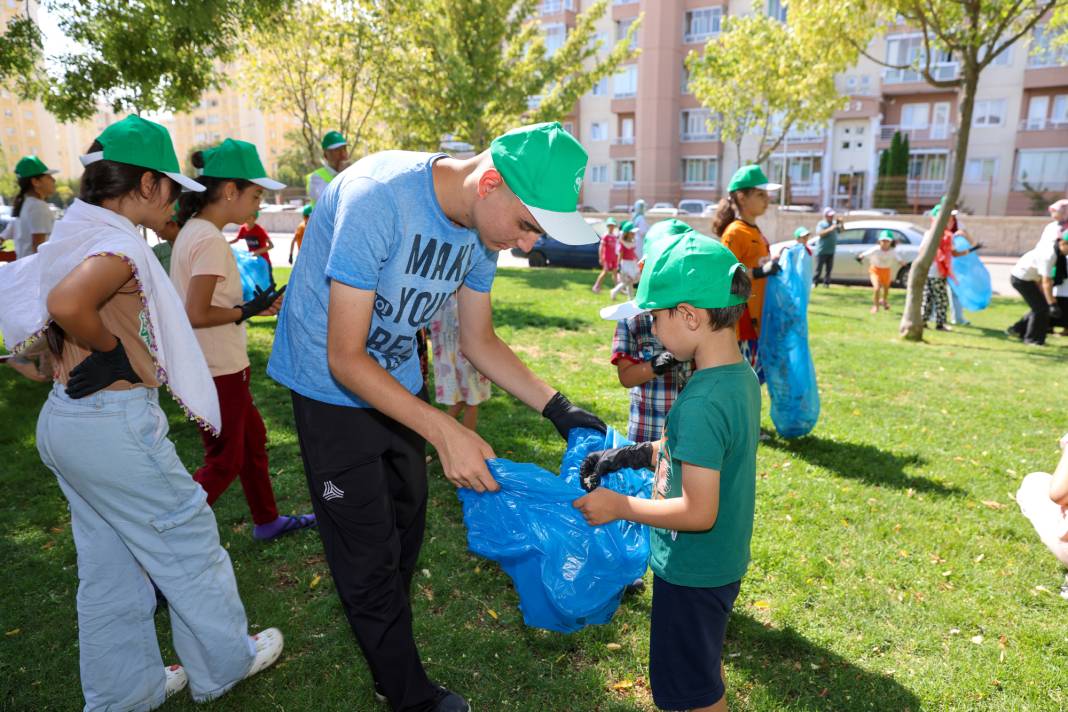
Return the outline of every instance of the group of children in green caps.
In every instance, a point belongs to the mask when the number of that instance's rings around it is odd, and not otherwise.
[[[639,277],[638,261],[640,257],[636,224],[629,219],[620,224],[610,216],[604,223],[606,233],[601,237],[598,252],[598,261],[602,268],[592,288],[593,293],[600,293],[605,277],[610,277],[614,285],[610,292],[613,302],[622,291],[630,297]]]
[[[255,522],[253,536],[263,540],[314,524],[314,516],[279,517],[268,477],[264,425],[252,399],[244,323],[252,316],[278,313],[283,292],[272,287],[243,303],[236,266],[221,229],[252,214],[264,189],[276,189],[250,143],[230,140],[194,155],[197,180],[182,175],[167,129],[134,115],[107,127],[83,157],[82,193],[35,256],[0,268],[0,329],[17,354],[44,344],[56,360],[56,381],[38,420],[37,449],[68,500],[79,568],[78,615],[82,686],[87,709],[151,710],[188,685],[196,702],[215,698],[278,660],[284,641],[274,627],[249,637],[247,619],[210,504],[239,476]],[[648,236],[637,296],[615,316],[641,317],[669,355],[651,366],[653,374],[688,363],[688,379],[664,418],[663,435],[631,446],[592,454],[581,465],[587,494],[573,503],[593,525],[626,518],[652,527],[651,563],[654,573],[650,666],[654,700],[661,709],[725,710],[721,654],[729,614],[748,564],[755,498],[755,455],[759,434],[760,401],[758,377],[740,352],[735,326],[746,310],[751,288],[750,273],[726,247],[680,223]],[[204,433],[205,465],[192,477],[178,458],[156,391],[163,384]],[[620,467],[648,467],[655,472],[655,498],[637,501],[597,486],[600,476]],[[183,665],[163,666],[155,636],[153,585],[168,602],[175,649]],[[604,424],[556,392],[541,413],[561,431]],[[137,230],[138,225],[162,232],[177,226],[168,274]],[[571,219],[571,212],[529,208],[538,221]],[[518,129],[542,135],[563,135],[558,123]],[[470,709],[458,696],[449,694],[450,709]],[[341,498],[344,492],[327,487],[323,498]]]

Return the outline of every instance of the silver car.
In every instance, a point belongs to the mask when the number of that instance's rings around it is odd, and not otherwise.
[[[924,233],[910,222],[891,220],[874,219],[845,222],[837,240],[832,278],[835,283],[870,284],[867,264],[855,261],[858,255],[877,245],[879,233],[884,230],[890,230],[895,236],[895,246],[902,257],[908,264],[899,267],[893,278],[893,286],[906,287],[910,265],[918,255]],[[795,243],[791,240],[771,245],[771,253],[776,256],[783,247]],[[814,237],[808,242],[815,256],[818,240]],[[814,225],[812,229],[815,236]]]

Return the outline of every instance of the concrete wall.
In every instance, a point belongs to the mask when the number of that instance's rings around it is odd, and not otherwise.
[[[985,244],[982,253],[989,256],[1018,256],[1033,248],[1037,242],[1045,225],[1049,222],[1049,218],[1002,216],[969,216],[962,217],[962,223],[974,240]],[[757,222],[769,241],[773,243],[790,239],[795,229],[801,225],[814,231],[817,223],[821,218],[819,213],[780,212],[774,206]],[[885,219],[912,223],[923,231],[931,225],[931,217],[922,215],[893,215]],[[702,233],[712,235],[711,218],[696,216],[680,216],[682,220]],[[854,220],[877,220],[878,216],[855,216]],[[650,216],[648,221],[652,224],[664,218],[660,216]],[[614,214],[617,220],[630,219],[629,215]],[[852,220],[847,216],[842,216],[845,222]],[[586,214],[596,218],[597,214]]]

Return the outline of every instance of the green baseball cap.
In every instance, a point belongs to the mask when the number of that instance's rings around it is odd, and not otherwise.
[[[258,155],[255,145],[248,142],[228,138],[217,146],[203,151],[204,166],[200,174],[206,177],[229,179],[243,179],[270,190],[279,190],[285,188],[285,184],[268,178]]]
[[[648,311],[674,307],[684,302],[698,308],[720,308],[744,304],[748,299],[730,293],[735,270],[745,268],[728,248],[713,238],[692,230],[663,236],[651,245],[646,243],[645,265],[634,300],[617,306],[613,305],[601,310],[601,317],[608,320],[620,320]]]
[[[625,220],[620,226],[620,232],[624,234],[633,232],[635,228],[634,223],[629,220]]]
[[[618,224],[616,220],[612,217],[608,217],[604,222],[605,226],[617,226]]]
[[[688,224],[675,218],[659,221],[650,227],[645,236],[644,243],[647,249],[653,243],[665,236],[682,234],[683,233],[692,231],[695,229]]]
[[[759,188],[769,191],[781,189],[782,185],[770,182],[759,165],[752,164],[740,167],[733,176],[728,187],[728,193],[740,190]]]
[[[565,244],[575,245],[596,243],[599,238],[576,208],[588,159],[587,153],[574,137],[564,130],[559,122],[550,122],[519,127],[494,139],[490,147],[490,153],[495,167],[511,190],[528,209],[546,234]]]
[[[190,191],[203,191],[206,187],[182,174],[169,132],[163,125],[130,114],[124,119],[110,125],[95,140],[103,146],[102,150],[83,155],[78,158],[84,167],[101,160],[106,160],[122,163],[160,172]]]
[[[311,215],[313,208],[314,207],[310,204],[304,206],[302,210],[302,214],[305,218]]]
[[[810,236],[811,234],[810,230],[803,226],[799,226],[794,232],[794,238],[799,239]]]
[[[889,229],[884,229],[879,232],[878,237],[878,241],[884,241],[884,240],[893,242],[897,241],[894,235]]]
[[[337,131],[333,130],[326,133],[321,140],[321,145],[323,150],[327,150],[336,148],[347,145],[347,141],[343,135]]]
[[[28,155],[19,160],[15,167],[15,174],[20,178],[29,178],[44,175],[52,175],[60,172],[56,169],[49,169],[36,155]]]
[[[1067,230],[1061,235],[1060,239],[1066,241],[1068,241],[1068,230]]]

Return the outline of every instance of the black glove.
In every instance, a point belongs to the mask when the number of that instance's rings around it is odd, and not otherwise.
[[[558,392],[548,401],[541,414],[552,422],[562,437],[566,440],[571,429],[577,427],[585,427],[604,433],[608,430],[606,424],[594,415],[573,405],[562,393]]]
[[[660,354],[650,361],[652,372],[657,376],[661,376],[671,370],[681,362],[670,352],[666,351]]]
[[[235,308],[241,309],[241,316],[237,319],[235,323],[239,324],[248,319],[259,314],[269,308],[285,291],[286,287],[284,286],[280,289],[276,289],[272,280],[271,285],[265,290],[256,286],[253,298],[241,305],[235,305]]]
[[[863,262],[863,258],[861,256],[857,255],[855,258],[857,262]]]
[[[759,267],[753,268],[752,275],[754,279],[759,279],[774,275],[780,272],[781,268],[777,260],[772,260]]]
[[[1062,311],[1060,305],[1056,303],[1049,305],[1049,317],[1055,320],[1060,320],[1062,317]]]
[[[648,469],[652,468],[653,444],[648,442],[618,448],[589,453],[580,465],[580,476],[581,486],[588,492],[598,487],[603,476],[621,469]]]
[[[133,383],[139,383],[143,381],[133,370],[121,341],[117,340],[117,346],[110,351],[104,352],[94,350],[80,363],[70,371],[66,394],[73,399],[80,399],[101,390],[118,381],[123,380]]]
[[[983,243],[979,242],[969,248],[968,252],[970,253],[978,250],[984,246]]]

